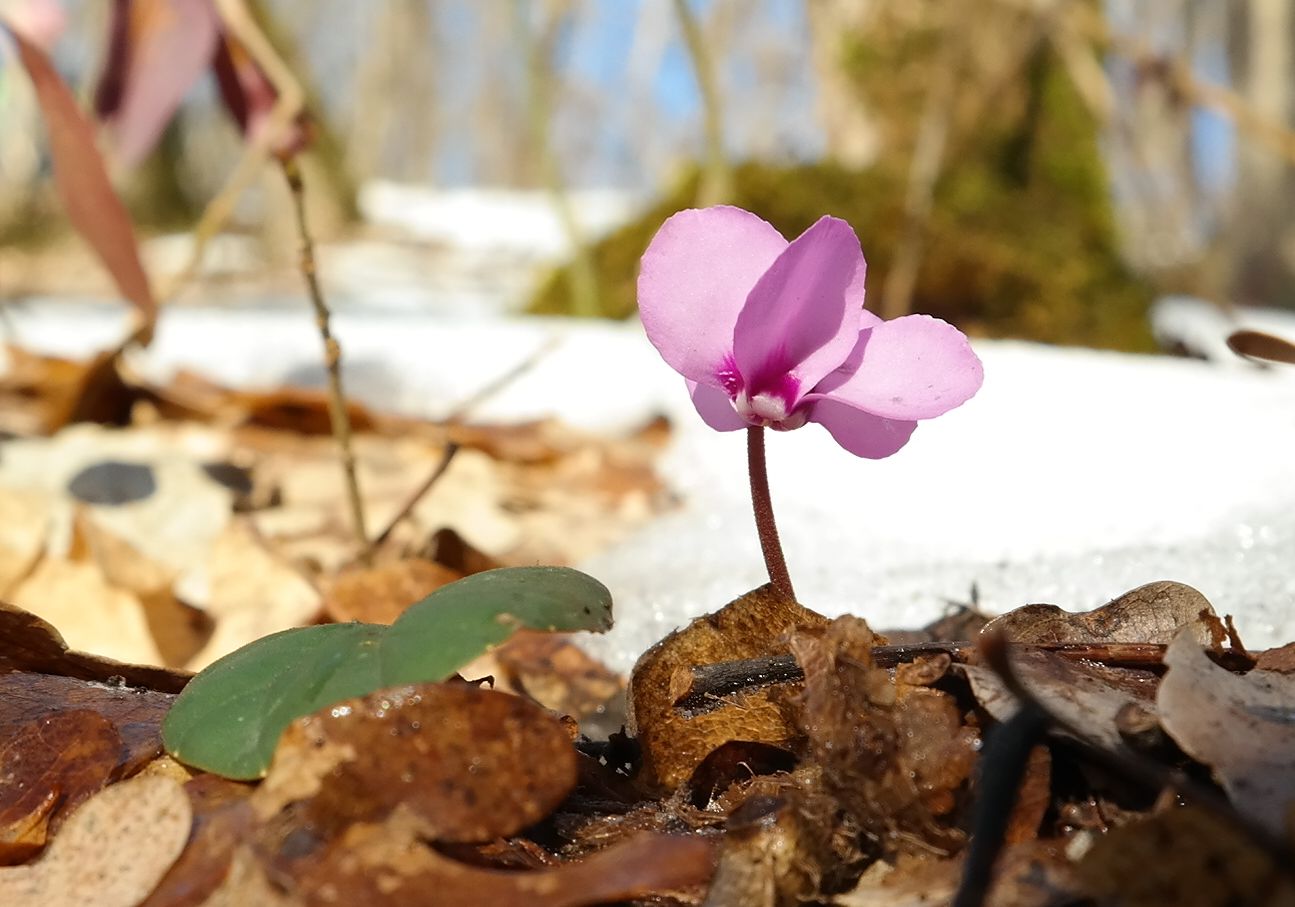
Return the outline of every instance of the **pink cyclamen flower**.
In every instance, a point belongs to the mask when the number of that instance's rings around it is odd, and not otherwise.
[[[694,405],[705,422],[721,432],[752,426],[788,430],[817,421],[849,452],[874,460],[894,454],[907,442],[919,420],[933,418],[965,402],[982,386],[982,365],[962,333],[944,321],[918,314],[885,321],[864,309],[866,263],[852,228],[840,219],[824,216],[790,244],[774,227],[748,211],[728,206],[680,211],[665,221],[643,255],[638,283],[639,310],[647,335],[667,363],[686,378]]]

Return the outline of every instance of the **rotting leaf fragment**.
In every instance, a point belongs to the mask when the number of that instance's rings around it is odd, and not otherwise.
[[[1169,669],[1158,688],[1157,703],[1163,728],[1190,756],[1210,766],[1237,808],[1279,835],[1289,835],[1295,822],[1295,676],[1257,669],[1240,676],[1214,664],[1188,632],[1184,632],[1171,644],[1164,658]]]

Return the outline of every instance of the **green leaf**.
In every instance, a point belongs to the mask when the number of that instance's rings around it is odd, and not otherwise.
[[[218,660],[191,680],[175,701],[162,723],[162,741],[170,754],[184,763],[236,779],[250,779],[264,776],[283,730],[294,720],[340,700],[369,693],[381,686],[377,649],[386,627],[357,622],[289,629],[255,641]]]
[[[382,682],[387,686],[444,679],[475,658],[506,640],[516,628],[552,631],[605,631],[611,627],[611,596],[606,587],[588,575],[568,568],[540,566],[497,569],[475,574],[441,588],[408,609],[395,621],[380,648]]]
[[[291,629],[260,639],[218,660],[190,681],[168,712],[162,727],[163,744],[172,756],[193,766],[238,780],[264,776],[281,735],[293,720],[345,699],[362,696],[384,687],[444,680],[468,662],[506,640],[515,629],[604,631],[611,626],[611,595],[601,583],[578,571],[553,566],[490,570],[444,586],[410,608],[390,627],[359,623],[337,624]]]

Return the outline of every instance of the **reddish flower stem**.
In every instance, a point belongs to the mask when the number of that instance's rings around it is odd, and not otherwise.
[[[790,600],[796,599],[776,527],[768,484],[763,427],[749,426],[747,430],[748,465],[752,500],[756,526],[764,559],[771,583],[778,592]]]

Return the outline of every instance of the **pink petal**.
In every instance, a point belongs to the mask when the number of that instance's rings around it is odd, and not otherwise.
[[[727,206],[682,211],[668,218],[643,254],[638,282],[638,301],[641,320],[649,338],[668,364],[691,380],[716,384],[716,375],[733,349],[734,330],[739,314],[752,287],[788,244],[773,226],[745,210]]]
[[[932,418],[961,405],[978,391],[983,381],[982,365],[963,334],[944,321],[923,315],[912,315],[879,324],[860,333],[857,344],[843,366],[818,384],[806,398],[814,401],[822,396],[889,419],[910,420]]]
[[[746,427],[747,423],[739,416],[726,392],[718,388],[689,380],[687,383],[693,403],[705,423],[712,428],[719,431],[731,431]]]
[[[219,20],[211,0],[172,0],[135,8],[121,4],[114,7],[113,16],[127,19],[112,30],[114,38],[126,42],[118,54],[111,54],[113,64],[105,68],[97,107],[110,126],[118,159],[130,167],[138,163],[153,149],[187,92],[211,63],[219,33]],[[108,83],[115,78],[121,81],[113,87],[121,91],[109,100]]]
[[[866,265],[855,233],[845,221],[824,216],[787,247],[754,286],[736,322],[733,351],[735,362],[752,394],[775,389],[783,376],[792,375],[806,391],[843,363],[858,338],[859,326],[853,312],[862,308]]]
[[[917,425],[916,421],[906,421],[886,419],[833,400],[825,398],[814,403],[809,420],[823,425],[841,446],[857,456],[872,459],[882,459],[895,453],[906,444]]]

